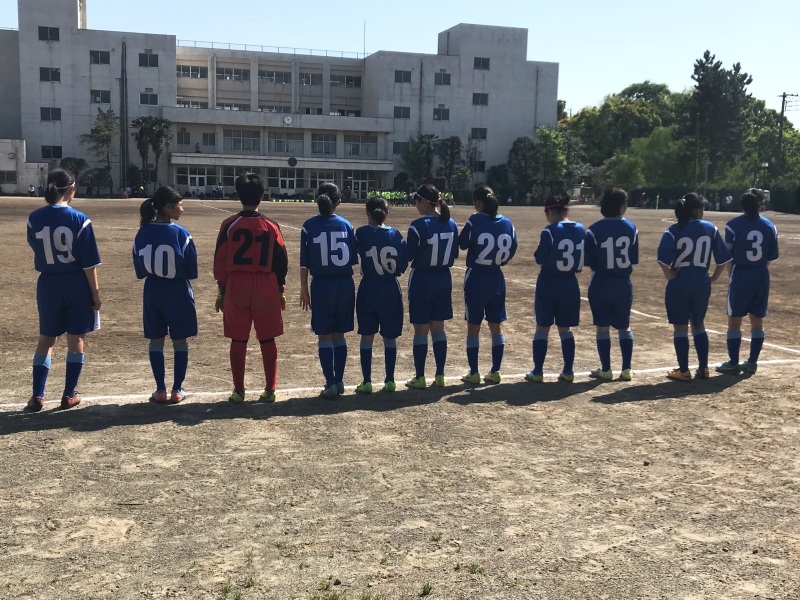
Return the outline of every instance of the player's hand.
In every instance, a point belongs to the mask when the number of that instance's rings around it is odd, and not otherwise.
[[[99,294],[99,292],[93,292],[92,295],[92,309],[96,311],[100,310],[101,305],[102,303]]]
[[[215,303],[215,310],[217,313],[224,312],[225,296],[224,292],[218,292]]]
[[[280,298],[281,311],[285,311],[287,307],[287,300],[285,294],[286,293],[281,293]]]
[[[300,305],[303,310],[308,311],[310,307],[310,296],[308,290],[301,290],[300,297]]]

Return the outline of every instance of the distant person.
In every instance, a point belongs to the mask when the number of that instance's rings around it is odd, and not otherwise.
[[[508,205],[512,205],[513,203],[513,198],[510,194],[506,201],[507,206]]]
[[[28,187],[28,196],[30,197],[34,197],[36,194],[35,188],[34,188],[33,184],[30,184]]]
[[[725,201],[725,209],[726,211],[730,211],[732,210],[733,198],[731,194],[730,193],[726,196]]]

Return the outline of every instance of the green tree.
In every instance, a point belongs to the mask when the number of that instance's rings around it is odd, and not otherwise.
[[[469,200],[469,196],[468,192],[472,185],[472,172],[467,166],[460,166],[455,171],[452,177],[452,189],[458,201],[465,202]]]
[[[470,171],[470,173],[474,173],[478,163],[483,159],[483,154],[477,141],[472,139],[469,135],[467,144],[464,147],[464,156],[463,163]]]
[[[564,192],[564,180],[567,165],[563,137],[558,130],[546,126],[537,128],[536,151],[540,168],[540,174],[539,178],[542,195],[546,195],[545,187],[549,187],[550,193],[555,193],[557,187],[559,192]]]
[[[425,180],[431,177],[436,141],[439,139],[434,134],[420,134],[409,139],[409,149],[401,155],[400,159],[404,169],[409,175],[415,186],[419,185]]]
[[[69,171],[72,172],[75,178],[76,182],[79,182],[81,173],[87,169],[89,165],[88,165],[87,161],[82,158],[66,157],[60,161],[60,167]]]
[[[566,109],[566,101],[562,100],[557,100],[557,120],[559,122],[568,118],[568,115]]]
[[[142,161],[141,170],[145,178],[144,188],[147,189],[147,182],[149,181],[147,165],[151,148],[152,131],[157,117],[147,116],[135,118],[132,122],[132,126],[134,129],[132,136]]]
[[[510,182],[509,171],[506,164],[501,164],[490,167],[487,171],[486,184],[492,188],[498,198],[506,198],[514,193]]]
[[[99,108],[93,127],[89,133],[80,135],[78,139],[80,144],[88,146],[91,153],[100,161],[104,163],[108,176],[107,180],[109,193],[113,193],[113,182],[111,165],[112,158],[116,156],[117,139],[120,131],[119,119],[112,109],[105,111]]]
[[[150,133],[150,145],[153,152],[156,172],[156,180],[158,180],[158,174],[160,161],[163,151],[169,147],[173,138],[172,126],[172,122],[166,119],[156,118],[152,126]]]
[[[460,163],[463,143],[459,136],[452,136],[450,137],[437,140],[435,144],[435,150],[439,163],[438,174],[444,178],[448,189],[454,189],[451,180],[456,169]]]
[[[532,190],[534,184],[539,174],[539,158],[534,140],[529,137],[518,137],[513,143],[508,155],[507,165],[510,172],[514,177],[517,191],[524,194]]]

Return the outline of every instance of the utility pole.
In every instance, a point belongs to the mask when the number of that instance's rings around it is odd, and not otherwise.
[[[785,114],[790,104],[794,104],[796,102],[788,99],[793,98],[797,98],[799,94],[788,94],[785,92],[779,96],[782,100],[781,116],[779,124],[779,129],[777,149],[777,158],[775,166],[775,176],[776,178],[780,176],[782,172],[784,164],[783,161],[783,150],[782,143],[784,127]]]

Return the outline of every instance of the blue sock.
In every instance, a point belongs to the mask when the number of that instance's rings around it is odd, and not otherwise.
[[[42,398],[44,397],[45,389],[51,363],[51,359],[50,355],[35,354],[33,358],[32,381],[32,396]]]
[[[470,336],[468,335],[466,339],[466,352],[470,371],[470,375],[479,372],[478,367],[479,346],[480,344],[478,336]]]
[[[606,331],[598,331],[596,335],[596,343],[602,371],[609,371],[611,368],[611,359],[610,355],[611,349],[611,339],[610,332]]]
[[[445,331],[437,332],[431,334],[436,369],[435,376],[443,376],[444,372],[447,354],[447,337]]]
[[[680,372],[684,372],[689,370],[688,364],[689,358],[689,348],[688,331],[682,330],[674,331],[673,337],[673,341]]]
[[[729,358],[732,364],[736,365],[739,363],[739,359],[742,335],[740,330],[728,329],[727,332],[727,347]]]
[[[505,343],[505,336],[502,334],[492,336],[492,373],[501,371],[501,366],[504,355]]]
[[[373,345],[371,341],[364,341],[362,340],[360,344],[360,356],[363,379],[364,382],[371,382],[372,365]]]
[[[765,340],[765,332],[764,328],[759,330],[751,330],[751,335],[750,354],[748,362],[757,363],[761,351]]]
[[[532,346],[533,350],[534,373],[538,375],[543,375],[543,366],[547,354],[548,346],[548,333],[537,333],[534,334]]]
[[[151,341],[149,345],[149,358],[153,374],[155,379],[157,391],[166,390],[165,377],[165,367],[164,344]]]
[[[699,369],[704,369],[708,367],[709,345],[709,339],[705,329],[701,328],[697,329],[693,328],[692,333],[694,342],[694,346],[698,357]]]
[[[385,381],[394,381],[395,375],[395,370],[397,355],[396,339],[384,339],[385,363],[385,372],[386,374]]]
[[[562,350],[562,354],[564,362],[564,372],[571,375],[573,372],[574,359],[575,355],[575,345],[574,334],[570,330],[565,332],[560,332],[559,335],[561,340]]]
[[[82,371],[85,355],[81,352],[68,352],[66,362],[66,369],[64,395],[68,397],[73,397]]]
[[[335,384],[334,369],[334,355],[333,340],[318,341],[318,355],[324,378],[326,387],[328,387]]]
[[[333,339],[334,369],[334,379],[336,383],[343,382],[344,378],[344,373],[347,356],[347,344],[345,338]]]
[[[424,376],[426,360],[428,351],[428,339],[427,335],[414,335],[413,340],[413,354],[416,378]]]
[[[174,382],[172,388],[174,390],[181,390],[182,388],[188,366],[188,343],[181,343],[179,344],[174,344]]]
[[[634,336],[632,330],[619,331],[619,343],[622,359],[622,370],[631,369],[634,343]]]

